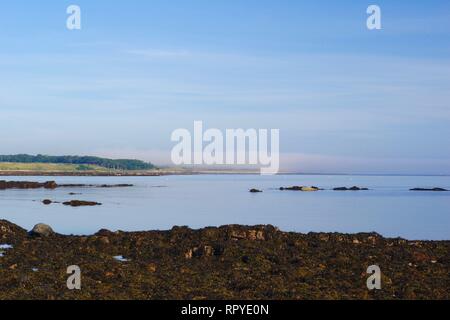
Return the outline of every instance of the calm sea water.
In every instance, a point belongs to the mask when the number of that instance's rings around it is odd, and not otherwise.
[[[450,189],[450,177],[392,176],[329,176],[289,175],[269,177],[246,175],[201,175],[197,176],[133,177],[10,177],[1,179],[14,180],[43,181],[54,180],[58,183],[108,184],[131,183],[135,187],[106,189],[98,188],[64,188],[53,190],[0,190],[0,219],[5,219],[28,229],[41,222],[51,225],[57,232],[65,234],[91,234],[103,228],[130,231],[171,229],[175,225],[184,225],[196,228],[229,224],[272,224],[285,231],[308,232],[339,232],[350,233],[375,231],[385,236],[421,240],[450,240],[450,192],[412,192],[407,190],[414,187],[441,187]],[[279,191],[279,186],[311,185],[327,188],[356,185],[373,189],[365,192],[347,192],[325,191],[310,193]],[[46,207],[41,202],[44,198],[56,201],[87,200],[102,202],[104,206],[96,207],[70,208],[57,203]],[[264,193],[252,194],[247,191],[251,188],[263,189]],[[71,191],[82,195],[69,196]]]

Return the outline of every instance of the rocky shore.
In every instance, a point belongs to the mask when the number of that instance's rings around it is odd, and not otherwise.
[[[0,222],[0,299],[450,299],[450,241],[436,242],[412,241],[384,238],[377,234],[358,234],[352,235],[319,233],[303,234],[283,232],[272,226],[230,226],[192,230],[186,227],[175,227],[169,231],[156,231],[127,233],[102,230],[91,236],[67,236],[56,234],[46,225],[35,226],[32,233],[7,221]],[[73,291],[66,289],[67,266],[78,265],[82,272],[82,289]],[[373,291],[367,289],[366,282],[369,275],[365,272],[370,265],[379,265],[382,271],[382,289]]]

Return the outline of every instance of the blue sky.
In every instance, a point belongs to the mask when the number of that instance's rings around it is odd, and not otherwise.
[[[450,174],[450,3],[446,1],[288,1],[248,0],[130,1],[39,1],[17,0],[1,4],[0,11],[0,133],[1,153],[89,154],[116,157],[136,157],[162,164],[169,164],[172,131],[178,128],[192,128],[194,120],[203,120],[206,127],[221,128],[280,128],[281,134],[282,168],[297,171]],[[82,12],[82,31],[66,30],[66,8],[71,4],[80,5]],[[382,12],[382,31],[369,31],[366,27],[366,9],[371,4],[380,5]]]

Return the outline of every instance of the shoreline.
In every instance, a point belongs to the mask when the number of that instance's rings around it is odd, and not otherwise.
[[[81,171],[77,172],[57,171],[18,171],[12,170],[4,171],[0,170],[0,177],[12,177],[16,176],[33,177],[100,177],[146,177],[195,175],[261,175],[259,170],[212,169],[208,170],[196,170],[180,168],[181,169],[159,169],[148,171],[125,171],[121,172],[93,171]],[[351,173],[309,173],[287,172],[281,172],[276,175],[281,176],[297,175],[300,176],[364,176],[387,177],[450,177],[448,174],[392,174]]]
[[[2,277],[0,284],[0,299],[70,299],[89,300],[94,299],[193,300],[254,299],[258,300],[349,299],[379,300],[392,299],[449,299],[448,283],[450,283],[450,241],[410,241],[399,238],[385,238],[375,233],[344,234],[336,233],[313,233],[305,234],[281,231],[273,226],[251,226],[231,225],[193,230],[187,227],[174,227],[167,231],[115,232],[103,229],[91,236],[74,236],[54,234],[31,235],[23,228],[4,220],[0,220],[0,273]],[[76,264],[82,271],[82,291],[71,291],[64,288],[67,280],[66,268]],[[376,264],[382,269],[382,290],[368,291],[366,284],[368,276],[366,269]]]
[[[11,177],[16,176],[33,177],[31,176],[40,177],[55,177],[59,176],[63,177],[67,176],[90,177],[155,177],[159,176],[184,175],[260,175],[260,171],[224,170],[201,170],[195,171],[191,170],[161,169],[162,170],[146,171],[135,171],[113,172],[95,172],[91,171],[81,172],[46,171],[0,171],[0,177]]]

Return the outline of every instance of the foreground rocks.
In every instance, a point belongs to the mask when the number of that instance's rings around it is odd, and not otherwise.
[[[0,258],[0,299],[450,299],[450,242],[407,241],[402,239],[387,239],[375,234],[357,234],[353,235],[320,233],[302,234],[282,232],[271,226],[257,226],[253,227],[231,226],[193,230],[186,227],[176,227],[169,231],[160,231],[125,233],[102,230],[91,236],[67,236],[51,233],[38,237],[28,234],[26,230],[6,221],[0,221],[0,245],[10,245]],[[366,286],[368,265],[379,265],[383,273],[382,282],[383,289],[379,291],[368,291]],[[78,265],[82,271],[82,291],[66,290],[67,266]]]

